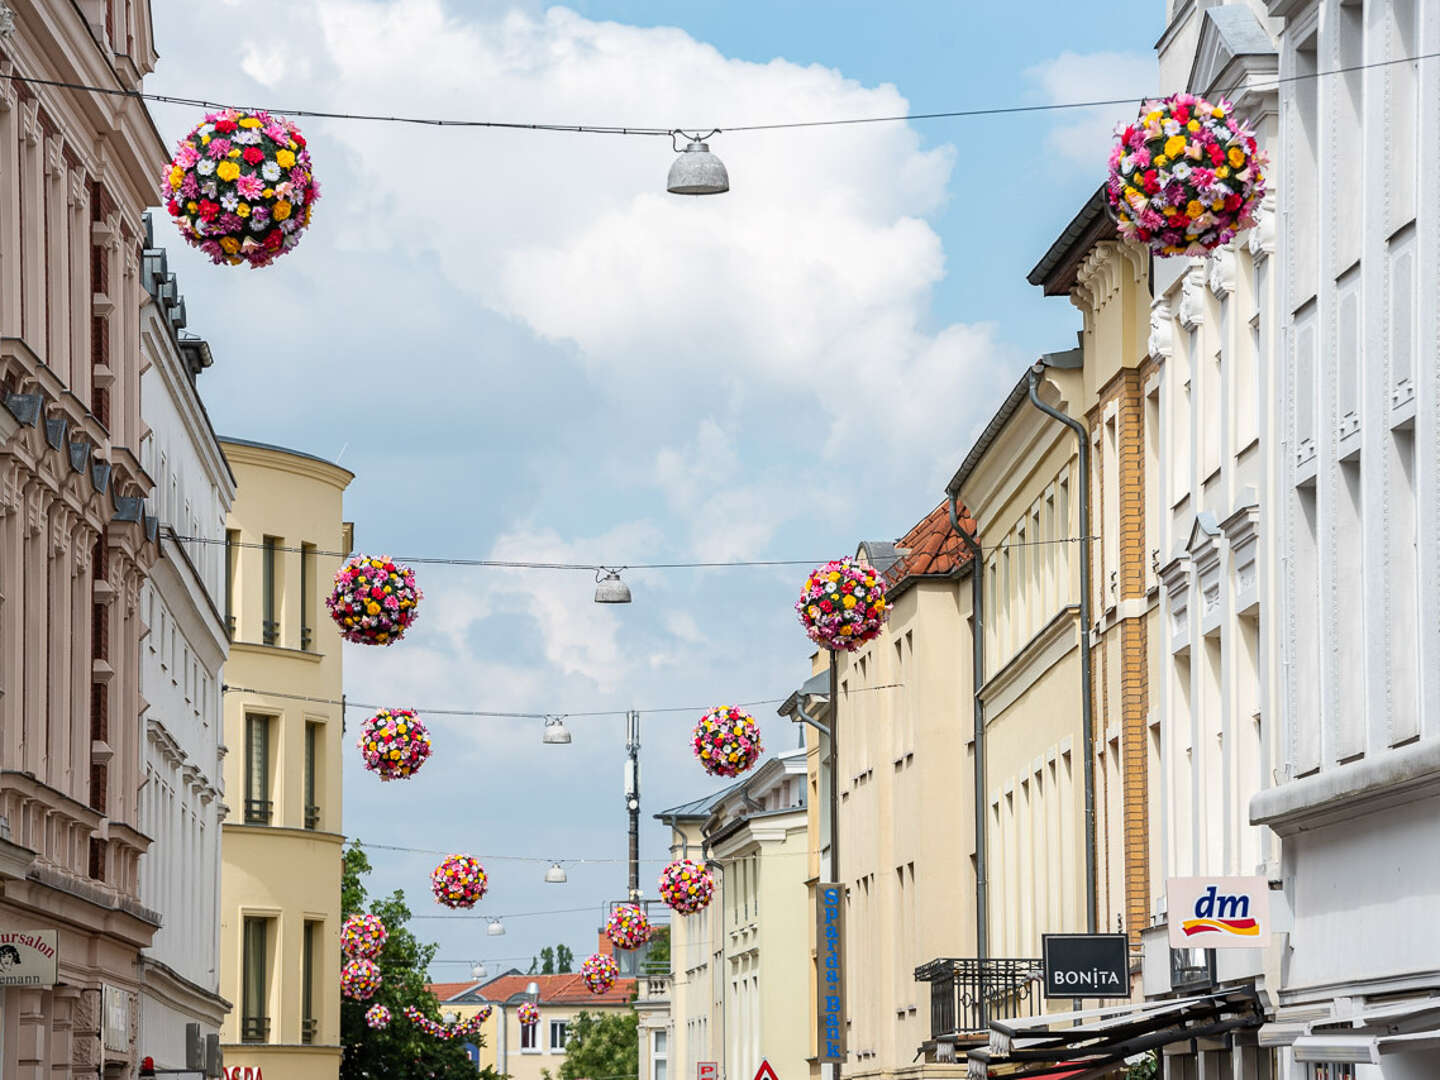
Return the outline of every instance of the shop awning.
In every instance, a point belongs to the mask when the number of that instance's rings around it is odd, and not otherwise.
[[[1137,1003],[1069,1013],[1048,1014],[1022,1020],[992,1022],[988,1047],[968,1052],[969,1080],[1033,1080],[1065,1074],[1080,1080],[1101,1076],[1129,1057],[1179,1041],[1220,1036],[1237,1029],[1259,1027],[1263,1018],[1252,994],[1236,993]]]
[[[1280,1010],[1281,1016],[1259,1029],[1259,1045],[1270,1047],[1290,1046],[1295,1048],[1298,1060],[1335,1063],[1378,1063],[1378,1054],[1429,1048],[1427,1042],[1440,1027],[1440,996],[1431,995],[1421,998],[1392,999],[1380,1002],[1330,1002],[1320,1006],[1304,1005]],[[1392,1049],[1381,1049],[1382,1041]]]

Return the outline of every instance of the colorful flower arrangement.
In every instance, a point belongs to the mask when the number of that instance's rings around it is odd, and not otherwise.
[[[702,717],[694,729],[692,743],[693,752],[704,770],[712,776],[731,778],[749,770],[760,757],[764,749],[759,728],[752,717],[735,706],[721,706],[713,709]]]
[[[344,995],[356,1000],[363,1001],[371,999],[381,986],[382,978],[380,968],[370,959],[354,959],[342,969],[341,982],[341,990]]]
[[[484,896],[488,886],[488,880],[485,870],[474,857],[467,855],[449,855],[431,873],[432,890],[438,903],[453,908],[470,908]]]
[[[390,1024],[392,1017],[391,1011],[385,1006],[381,1004],[376,1004],[368,1009],[365,1014],[365,1021],[368,1027],[373,1030],[380,1030],[386,1028]]]
[[[613,909],[607,919],[606,930],[607,937],[616,948],[627,950],[639,949],[651,938],[652,928],[645,911],[634,905],[620,905]]]
[[[811,572],[795,605],[799,620],[812,641],[829,651],[851,651],[877,636],[888,618],[885,581],[875,569],[863,562],[848,557],[825,564]]]
[[[714,879],[703,864],[697,864],[685,858],[673,862],[666,866],[660,875],[658,885],[660,898],[668,907],[682,915],[693,914],[705,908],[711,900],[714,892]]]
[[[341,939],[342,952],[350,959],[372,959],[378,955],[384,947],[388,939],[388,931],[380,918],[373,914],[354,914],[347,918],[342,926]]]
[[[590,992],[597,995],[605,993],[612,987],[618,975],[618,966],[612,957],[598,953],[590,956],[582,963],[581,970],[582,980]]]
[[[180,143],[162,178],[161,197],[185,240],[209,256],[212,262],[263,267],[296,246],[311,217],[320,189],[313,176],[307,142],[293,121],[264,112],[226,109],[207,115]]]
[[[378,774],[382,781],[406,779],[415,774],[432,753],[432,745],[428,731],[413,709],[383,709],[365,722],[357,747],[361,750],[366,769]]]
[[[1122,237],[1146,245],[1156,256],[1203,255],[1233,239],[1237,233],[1256,224],[1254,216],[1264,196],[1266,157],[1248,126],[1235,118],[1231,103],[1223,99],[1215,104],[1188,93],[1176,93],[1164,99],[1146,102],[1137,121],[1118,130],[1110,158],[1106,194]]]
[[[399,640],[414,621],[423,592],[417,587],[413,570],[384,557],[358,555],[349,559],[336,574],[334,588],[325,603],[345,639],[354,643],[388,645]]]
[[[535,1003],[526,1001],[520,1004],[517,1009],[517,1019],[522,1026],[529,1026],[538,1023],[540,1016],[540,1011]]]
[[[471,1038],[479,1034],[485,1022],[493,1012],[491,1006],[486,1005],[469,1019],[452,1024],[448,1024],[430,1019],[413,1006],[405,1006],[404,1014],[410,1022],[432,1037],[444,1040],[459,1038]]]

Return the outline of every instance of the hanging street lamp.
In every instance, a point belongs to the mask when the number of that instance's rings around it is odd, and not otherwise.
[[[691,136],[679,131],[671,132],[673,141],[676,136],[684,135],[688,141],[683,150],[679,150],[669,170],[667,181],[667,192],[683,195],[710,195],[724,193],[729,190],[728,173],[722,161],[709,148],[708,144],[699,135]]]

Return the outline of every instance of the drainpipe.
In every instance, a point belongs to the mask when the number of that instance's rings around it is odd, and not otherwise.
[[[971,560],[972,618],[972,661],[975,843],[976,849],[976,957],[983,962],[988,956],[988,895],[985,799],[986,773],[984,710],[981,688],[984,678],[984,639],[983,568],[981,547],[976,537],[961,525],[958,512],[959,493],[958,489],[947,492],[950,525],[967,549]],[[979,1002],[982,1026],[988,1025],[987,1003],[982,993]]]
[[[1097,904],[1095,816],[1095,790],[1093,744],[1092,658],[1089,639],[1091,622],[1090,492],[1090,451],[1088,431],[1081,422],[1044,403],[1038,395],[1038,383],[1046,364],[1040,360],[1028,372],[1028,392],[1031,403],[1042,412],[1070,428],[1077,436],[1079,468],[1079,512],[1081,528],[1080,606],[1083,777],[1084,797],[1087,931],[1092,934],[1097,932]]]

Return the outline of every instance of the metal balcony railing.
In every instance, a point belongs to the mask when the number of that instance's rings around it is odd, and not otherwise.
[[[250,1016],[242,1018],[242,1042],[267,1042],[270,1030],[270,1018],[263,1016]]]
[[[916,968],[915,980],[930,983],[931,1007],[931,1041],[938,1041],[985,1034],[991,1021],[1038,1015],[1043,1011],[1043,960],[1028,958],[938,958]]]
[[[273,802],[266,800],[245,799],[244,818],[246,824],[267,825],[271,823],[273,811]]]
[[[313,830],[317,829],[320,821],[321,811],[318,805],[310,804],[305,807],[304,818],[304,828],[308,830]]]
[[[318,1019],[314,1018],[306,1018],[302,1020],[301,1029],[301,1042],[306,1045],[313,1044],[318,1030]]]
[[[275,645],[279,639],[279,621],[262,620],[262,637],[264,645]]]

